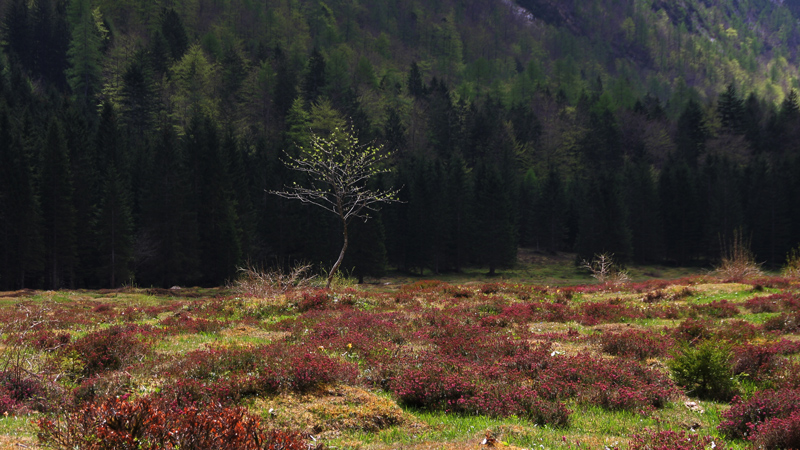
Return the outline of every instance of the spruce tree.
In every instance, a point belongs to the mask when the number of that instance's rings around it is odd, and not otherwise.
[[[72,31],[69,47],[67,54],[69,59],[70,67],[67,73],[68,80],[74,95],[85,105],[93,105],[95,95],[100,91],[102,64],[102,41],[90,0],[73,0],[69,5],[69,18]]]
[[[161,130],[160,135],[150,150],[142,211],[141,225],[136,238],[135,251],[137,267],[137,277],[142,283],[165,287],[193,284],[200,280],[198,251],[199,245],[197,213],[192,202],[191,181],[182,149],[172,127],[167,127]]]
[[[738,97],[736,90],[733,84],[729,84],[726,90],[718,97],[717,111],[720,117],[721,124],[725,131],[732,134],[740,134],[744,133],[745,117],[745,112],[744,101]]]
[[[483,265],[489,267],[489,275],[495,275],[497,269],[511,266],[516,262],[517,246],[515,228],[514,206],[507,180],[498,165],[491,161],[484,160],[479,162],[475,174],[475,200],[476,228],[475,243],[477,260]]]
[[[110,288],[116,288],[122,283],[130,281],[132,277],[133,249],[133,222],[130,204],[130,197],[127,178],[118,171],[116,165],[112,164],[104,170],[105,177],[102,195],[98,209],[96,243],[100,256],[97,269],[99,278],[104,280]]]
[[[34,188],[32,165],[19,137],[12,131],[7,111],[3,107],[0,111],[0,290],[28,288],[35,279],[35,275],[43,269],[44,257],[44,248],[41,211],[38,198]]]
[[[45,261],[47,286],[54,290],[72,284],[76,259],[75,212],[73,204],[73,182],[65,140],[60,122],[54,119],[48,128],[47,135],[42,152],[43,165],[41,175],[42,182],[40,194],[45,232],[46,257]]]
[[[626,163],[624,169],[624,196],[633,249],[632,258],[634,262],[642,264],[655,262],[661,260],[661,240],[662,234],[657,183],[652,167],[645,161]]]
[[[304,97],[308,104],[312,104],[316,102],[320,96],[324,94],[324,91],[327,84],[326,77],[326,62],[324,57],[315,46],[310,56],[305,77],[303,81],[303,91]]]
[[[690,100],[679,117],[677,123],[675,141],[678,157],[692,168],[696,168],[698,163],[698,158],[704,154],[706,142],[708,135],[704,114],[699,104],[692,100]]]
[[[175,10],[171,8],[164,10],[162,15],[160,33],[167,45],[168,53],[172,60],[176,61],[182,58],[189,47],[189,40],[181,18]]]
[[[223,154],[217,125],[209,118],[202,119],[195,117],[188,127],[184,143],[185,151],[192,163],[192,179],[194,202],[197,213],[198,235],[200,242],[200,268],[204,283],[211,285],[219,285],[234,275],[241,258],[241,232],[228,169],[227,155]]]

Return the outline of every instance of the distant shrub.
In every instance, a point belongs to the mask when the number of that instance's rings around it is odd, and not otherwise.
[[[745,303],[745,307],[753,313],[767,313],[778,312],[780,309],[780,305],[777,300],[772,299],[768,297],[754,297],[749,299]]]
[[[796,279],[800,277],[800,246],[791,250],[787,255],[786,260],[786,264],[782,271],[783,276]]]
[[[586,325],[591,325],[599,323],[608,323],[623,322],[642,317],[642,313],[637,308],[626,305],[617,300],[613,299],[608,301],[582,304],[583,317],[579,321]]]
[[[684,344],[681,349],[668,363],[676,383],[684,388],[689,395],[704,399],[727,401],[735,394],[735,384],[733,380],[732,353],[729,347],[718,342],[704,341],[694,345]]]
[[[671,331],[671,333],[674,339],[681,342],[699,342],[710,338],[713,334],[713,324],[710,320],[704,319],[699,319],[687,318]]]
[[[754,255],[750,250],[750,241],[744,237],[741,229],[737,229],[733,234],[731,241],[729,243],[721,242],[722,252],[719,264],[715,269],[714,273],[726,281],[742,281],[748,278],[757,277],[763,275],[760,264],[756,263]]]
[[[603,351],[612,355],[642,359],[665,355],[671,344],[669,338],[644,330],[630,329],[619,333],[609,332],[603,333],[599,338],[600,344]]]
[[[764,322],[763,328],[768,331],[776,331],[782,333],[795,333],[800,332],[800,313],[794,313],[790,314],[784,313],[778,316],[773,317]]]
[[[724,450],[726,445],[718,439],[715,440],[712,436],[703,436],[695,434],[688,434],[684,431],[657,431],[645,429],[643,434],[637,434],[633,436],[630,445],[630,450],[705,450],[709,448]]]
[[[216,320],[210,320],[202,318],[196,318],[184,313],[180,313],[165,318],[158,323],[164,327],[167,332],[172,333],[215,333],[220,331],[225,326],[223,322]]]
[[[83,364],[82,375],[88,377],[101,372],[120,369],[123,365],[139,361],[150,351],[154,334],[153,328],[134,325],[127,325],[123,326],[115,326],[105,329],[92,332],[63,348],[66,351],[75,352]]]
[[[724,299],[723,300],[715,301],[705,304],[692,306],[693,311],[699,314],[714,318],[729,318],[734,317],[739,314],[738,308],[732,303]]]

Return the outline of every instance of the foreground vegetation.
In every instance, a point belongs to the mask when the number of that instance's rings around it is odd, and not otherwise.
[[[96,291],[21,291],[0,293],[3,329],[0,365],[0,442],[47,448],[308,448],[456,448],[502,445],[525,448],[718,448],[786,448],[798,445],[800,406],[800,313],[800,284],[793,278],[765,277],[734,281],[705,275],[679,279],[560,287],[508,282],[472,282],[456,284],[432,280],[378,287],[298,288],[284,287],[255,296],[239,289],[127,289]]]

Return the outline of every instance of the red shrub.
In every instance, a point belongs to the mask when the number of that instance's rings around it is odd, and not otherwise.
[[[731,342],[747,342],[757,337],[762,334],[762,329],[758,326],[752,324],[744,320],[734,319],[735,320],[726,321],[714,331],[714,334],[717,338],[727,340]]]
[[[11,371],[4,371],[0,373],[0,414],[7,412],[14,412],[21,408],[31,409],[41,411],[46,410],[46,404],[47,390],[40,380],[30,377],[23,373],[19,373]]]
[[[202,318],[196,318],[184,313],[180,313],[168,317],[162,320],[159,324],[164,327],[168,332],[177,334],[182,333],[215,333],[220,331],[225,326],[223,322],[216,320],[210,320]]]
[[[699,305],[693,305],[692,310],[699,314],[714,318],[729,318],[734,317],[739,314],[738,308],[732,303],[725,299],[717,301],[714,301],[710,303]]]
[[[735,375],[742,374],[746,374],[754,379],[758,380],[770,375],[780,368],[783,358],[778,356],[778,349],[772,346],[764,346],[758,345],[746,344],[733,348],[733,372]]]
[[[57,419],[41,419],[37,422],[39,439],[45,444],[61,448],[79,448],[87,450],[106,450],[131,449],[152,450],[168,448],[179,448],[183,450],[203,450],[212,448],[222,450],[262,450],[266,449],[301,450],[309,448],[296,433],[264,430],[259,418],[249,413],[243,408],[228,408],[213,403],[180,408],[149,398],[140,398],[131,402],[121,398],[113,398],[99,404],[90,403]]]
[[[303,312],[311,310],[318,310],[325,309],[331,301],[331,296],[329,291],[325,290],[320,290],[313,292],[303,292],[301,300],[298,302],[297,306],[299,311]]]
[[[772,418],[788,418],[794,413],[800,410],[800,389],[761,390],[746,402],[737,396],[733,399],[731,408],[722,414],[723,420],[717,428],[724,435],[731,438],[747,438],[754,427]]]
[[[603,333],[599,339],[603,351],[612,355],[642,359],[659,356],[664,356],[672,344],[670,338],[644,330],[630,329],[619,333],[611,332]]]
[[[777,331],[783,333],[795,333],[800,332],[800,313],[784,313],[778,316],[773,317],[764,322],[763,328],[768,331]]]
[[[535,383],[536,389],[543,398],[556,399],[577,398],[581,403],[592,404],[610,409],[643,410],[660,407],[677,394],[677,390],[671,380],[666,375],[644,367],[634,360],[597,358],[587,354],[568,357],[562,356],[549,358],[546,362],[538,365],[537,369],[530,374]]]
[[[712,336],[713,324],[710,320],[687,318],[671,331],[673,338],[679,341],[686,342],[693,342],[705,340]]]
[[[683,431],[678,432],[672,431],[654,431],[646,429],[643,435],[634,435],[630,444],[630,450],[704,450],[710,448],[725,450],[724,443],[717,440],[710,436],[702,436],[695,434],[688,434]]]
[[[745,307],[753,313],[766,313],[778,312],[780,309],[780,305],[778,301],[770,297],[755,297],[748,299],[745,303]]]
[[[753,430],[749,439],[760,449],[772,450],[789,449],[796,449],[800,448],[800,410],[794,410],[788,417],[782,418],[772,418],[752,427]]]
[[[110,328],[92,332],[74,342],[63,349],[76,352],[83,363],[83,376],[90,376],[104,371],[117,370],[125,364],[131,363],[147,354],[152,346],[152,338],[154,334],[152,327],[145,327],[133,325],[115,326]]]
[[[32,347],[40,351],[51,352],[69,344],[71,340],[71,334],[67,332],[58,333],[58,334],[50,330],[41,330],[34,333],[28,337],[28,341]]]
[[[642,317],[642,313],[638,309],[622,304],[617,300],[612,300],[604,302],[589,303],[582,305],[584,317],[580,319],[581,323],[588,325],[600,323],[605,323],[624,322],[633,319]]]

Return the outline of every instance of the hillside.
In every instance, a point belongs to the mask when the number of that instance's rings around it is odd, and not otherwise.
[[[399,188],[402,202],[385,208],[366,224],[355,223],[345,266],[355,277],[378,276],[389,266],[408,273],[449,272],[472,266],[496,270],[513,264],[518,246],[545,252],[575,251],[582,259],[607,251],[623,262],[709,266],[736,236],[750,244],[757,260],[779,267],[800,236],[800,218],[794,205],[800,202],[800,107],[793,89],[798,88],[798,2],[744,1],[453,1],[305,1],[193,0],[162,2],[69,0],[1,1],[3,46],[0,82],[0,288],[199,284],[216,286],[235,276],[237,267],[312,261],[317,268],[331,265],[342,243],[338,222],[319,211],[266,194],[304,179],[284,166],[286,152],[298,152],[312,136],[351,124],[359,137],[394,153],[391,173],[374,183]]]

